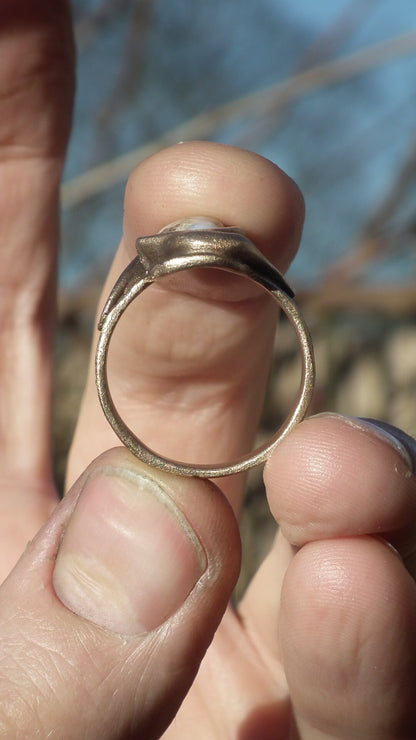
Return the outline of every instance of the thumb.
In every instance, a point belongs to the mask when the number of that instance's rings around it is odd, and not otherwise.
[[[101,738],[157,738],[171,722],[195,676],[201,660],[220,621],[238,575],[240,559],[240,542],[236,523],[230,507],[218,489],[210,482],[176,477],[145,467],[123,449],[115,449],[96,459],[64,499],[30,545],[0,590],[0,735],[24,737],[46,736]]]

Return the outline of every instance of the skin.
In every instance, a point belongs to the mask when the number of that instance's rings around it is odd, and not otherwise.
[[[0,282],[0,481],[0,562],[5,580],[0,589],[0,734],[7,737],[169,738],[257,738],[409,740],[415,736],[416,594],[408,557],[415,547],[415,443],[395,429],[391,439],[378,428],[330,414],[306,420],[279,447],[266,466],[265,479],[271,514],[280,524],[279,535],[237,609],[228,605],[240,568],[240,543],[237,520],[244,489],[242,479],[219,481],[219,485],[146,471],[118,443],[99,409],[90,373],[68,466],[68,493],[59,506],[52,482],[49,417],[50,413],[51,353],[60,180],[69,130],[73,91],[73,56],[69,15],[64,1],[33,0],[31,4],[9,0],[1,6],[0,125]],[[184,281],[157,288],[131,307],[112,344],[112,381],[121,413],[159,450],[183,459],[233,457],[251,440],[261,398],[261,384],[276,319],[267,302],[249,287],[241,289],[217,277],[190,276]],[[197,585],[163,618],[148,631],[128,633],[101,623],[93,609],[88,618],[65,604],[61,559],[72,527],[83,516],[84,540],[94,542],[94,528],[104,506],[110,520],[123,484],[99,478],[101,490],[88,488],[88,481],[107,469],[147,477],[163,487],[200,542],[200,562],[185,553],[179,569],[185,582],[203,562],[203,573]],[[204,214],[241,228],[284,271],[295,255],[302,228],[303,200],[295,184],[274,165],[254,154],[213,144],[188,143],[166,150],[139,165],[127,183],[123,237],[103,293],[103,300],[134,252],[134,240],[180,218]],[[113,559],[122,558],[124,543],[114,540]],[[130,593],[142,588],[132,575]],[[188,341],[180,342],[182,326]]]

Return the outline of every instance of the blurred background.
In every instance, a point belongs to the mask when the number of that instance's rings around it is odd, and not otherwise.
[[[413,0],[211,0],[206,2],[183,0],[72,0],[78,53],[78,88],[73,133],[62,192],[63,229],[60,274],[60,318],[56,356],[55,451],[57,479],[62,485],[64,465],[87,369],[89,344],[99,288],[121,235],[123,193],[128,174],[141,159],[167,145],[189,139],[210,139],[249,148],[273,160],[298,182],[306,198],[307,214],[302,249],[288,275],[313,333],[317,357],[318,381],[313,411],[332,410],[352,415],[378,416],[416,434],[416,249],[416,7]],[[298,385],[296,341],[283,326],[269,388],[260,436],[266,436],[286,412]],[[272,533],[261,488],[261,470],[250,478],[244,522],[248,573],[267,546]]]

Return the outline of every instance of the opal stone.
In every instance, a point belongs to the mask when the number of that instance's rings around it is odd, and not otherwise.
[[[217,219],[206,216],[197,216],[183,219],[174,222],[162,228],[159,233],[178,231],[194,231],[212,229],[224,228],[224,225]]]

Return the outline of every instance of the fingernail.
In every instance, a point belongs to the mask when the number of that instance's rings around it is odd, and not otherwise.
[[[89,475],[62,540],[55,565],[53,580],[57,596],[70,610],[96,624],[118,633],[135,634],[151,631],[160,625],[180,607],[195,586],[207,566],[204,550],[188,521],[165,490],[153,478],[122,468],[108,467]]]
[[[359,425],[365,430],[369,431],[377,437],[381,441],[386,443],[396,451],[411,472],[413,468],[413,463],[412,458],[409,452],[402,442],[395,436],[380,422],[380,424],[370,419],[357,418],[352,420]]]
[[[400,553],[393,544],[384,537],[382,535],[372,534],[372,538],[377,541],[384,546],[402,562],[403,562],[403,559]]]
[[[318,416],[331,416],[341,419],[350,426],[373,435],[379,440],[387,444],[394,449],[396,453],[400,456],[408,469],[412,472],[413,466],[412,458],[409,452],[402,442],[387,429],[382,422],[378,423],[375,420],[356,417],[341,416],[337,414],[325,413]]]

